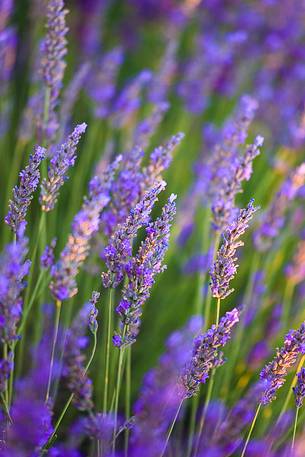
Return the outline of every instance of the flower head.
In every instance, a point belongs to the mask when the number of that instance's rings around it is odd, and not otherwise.
[[[301,368],[301,369],[297,374],[297,383],[293,389],[296,405],[299,409],[303,404],[304,399],[305,395],[305,368]]]

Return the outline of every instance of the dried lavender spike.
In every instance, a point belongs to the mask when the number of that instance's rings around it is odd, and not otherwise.
[[[181,376],[180,381],[182,389],[182,396],[185,398],[194,396],[198,393],[201,383],[205,383],[209,376],[209,372],[213,369],[221,365],[225,362],[223,354],[219,349],[224,346],[230,338],[232,329],[239,320],[240,311],[235,307],[233,310],[226,313],[221,319],[218,326],[214,325],[204,334],[197,337],[194,341],[192,357],[190,361],[185,367]]]
[[[64,8],[64,0],[47,0],[47,33],[42,45],[41,71],[44,82],[49,93],[49,98],[47,118],[47,124],[43,126],[48,138],[52,139],[58,128],[58,121],[56,109],[61,88],[62,88],[62,82],[66,65],[64,58],[67,52],[67,41],[65,37],[68,31],[65,18],[68,11]]]
[[[35,191],[39,183],[40,175],[39,167],[46,154],[46,149],[39,146],[36,146],[34,153],[30,155],[28,165],[19,173],[20,181],[19,185],[14,187],[13,192],[13,199],[9,201],[9,211],[5,218],[5,222],[10,226],[15,234],[18,232],[21,223],[25,221],[28,208],[32,200],[34,191]]]
[[[297,383],[293,390],[295,398],[296,405],[298,408],[302,406],[305,396],[305,368],[301,368],[301,369],[297,374]]]
[[[121,159],[121,156],[118,157],[108,168],[105,172],[102,178],[96,176],[92,178],[89,184],[89,195],[85,199],[81,209],[76,215],[72,223],[72,229],[65,247],[61,253],[59,261],[51,268],[51,275],[50,290],[55,299],[62,301],[72,297],[77,293],[76,277],[81,266],[84,262],[88,255],[90,247],[90,241],[97,232],[99,228],[100,218],[100,214],[109,202],[110,198],[109,193],[112,181]]]
[[[295,365],[298,359],[299,355],[305,353],[305,322],[303,322],[298,330],[292,330],[286,335],[283,347],[276,350],[276,355],[272,361],[264,367],[260,375],[261,379],[265,382],[265,388],[261,400],[262,404],[267,404],[275,399],[277,390],[283,386],[289,368]]]
[[[96,305],[100,297],[100,293],[96,291],[93,291],[90,301],[89,318],[89,328],[90,330],[93,334],[97,332],[98,326],[97,318],[98,314],[98,309],[97,311]]]
[[[102,274],[102,278],[104,287],[116,287],[123,280],[125,272],[125,267],[132,254],[132,241],[136,236],[138,231],[142,226],[146,226],[149,222],[150,214],[160,192],[164,190],[166,183],[163,181],[159,181],[155,186],[145,193],[141,201],[131,211],[125,223],[119,225],[116,231],[112,236],[109,243],[104,252],[105,260],[108,271]]]
[[[210,272],[211,280],[210,284],[212,293],[212,296],[218,299],[224,299],[234,291],[234,289],[230,289],[230,282],[234,277],[238,268],[236,254],[237,248],[243,246],[244,244],[239,238],[244,234],[249,225],[250,220],[252,219],[253,215],[258,208],[253,206],[253,200],[251,200],[245,209],[241,209],[238,216],[235,220],[222,235],[223,239],[223,243],[217,253],[215,261]]]
[[[113,341],[116,346],[128,345],[134,343],[139,332],[140,320],[142,313],[142,308],[144,304],[150,296],[150,291],[154,283],[156,275],[164,270],[166,266],[162,264],[168,245],[170,233],[170,227],[176,211],[176,207],[175,203],[176,195],[171,195],[162,209],[162,214],[155,221],[150,222],[146,230],[146,237],[141,244],[136,256],[131,258],[125,267],[128,282],[124,287],[122,293],[122,298],[116,310],[121,319],[121,332],[115,334]],[[125,326],[125,331],[122,330]]]
[[[269,209],[263,214],[261,224],[254,234],[254,240],[256,248],[260,251],[264,252],[269,249],[273,241],[277,236],[284,224],[286,212],[289,208],[289,203],[296,197],[299,190],[305,183],[305,163],[303,163],[298,167],[292,171],[288,177],[284,182],[274,198]]]
[[[76,158],[76,149],[79,142],[87,127],[86,123],[83,123],[76,126],[72,133],[68,137],[66,142],[62,144],[54,154],[50,161],[50,164],[48,170],[48,177],[43,179],[41,187],[40,203],[43,211],[48,212],[52,210],[56,204],[60,188],[62,187],[67,178],[67,173],[70,167],[74,166]]]
[[[153,110],[151,114],[146,118],[138,124],[134,132],[133,140],[134,144],[135,144],[145,149],[148,145],[151,138],[154,133],[162,120],[165,114],[169,108],[169,104],[166,102],[161,102],[155,105]]]
[[[29,273],[31,261],[25,260],[28,250],[28,240],[25,236],[25,223],[22,221],[17,233],[17,241],[6,246],[0,258],[0,338],[3,343],[11,344],[17,338],[17,326],[21,317],[23,301],[21,294],[26,285],[23,278]]]

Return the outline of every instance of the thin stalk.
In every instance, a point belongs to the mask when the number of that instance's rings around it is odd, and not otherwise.
[[[295,445],[295,441],[297,426],[299,410],[299,407],[296,408],[296,409],[294,425],[293,432],[291,447],[291,455],[293,455],[294,445]]]
[[[13,423],[12,419],[10,415],[9,408],[5,400],[3,393],[1,393],[1,397],[5,412],[11,424]]]
[[[113,299],[114,289],[110,288],[109,291],[108,309],[107,322],[107,330],[106,343],[105,366],[104,388],[103,407],[103,411],[107,413],[108,401],[109,380],[110,362],[110,357],[111,339],[112,331],[113,323],[112,325],[113,303]]]
[[[207,394],[204,405],[200,421],[197,439],[195,448],[193,456],[196,457],[197,454],[199,449],[200,441],[205,421],[206,415],[211,398],[213,389],[214,383],[215,370],[213,370],[211,374],[210,381],[208,385],[208,389]]]
[[[59,326],[61,307],[61,301],[57,300],[56,303],[56,310],[54,327],[54,331],[52,347],[50,366],[49,373],[47,389],[45,401],[47,403],[49,399],[52,378],[54,361],[55,351],[57,341]]]
[[[216,312],[216,327],[218,327],[220,318],[220,306],[221,302],[220,298],[217,299]]]
[[[199,396],[196,396],[192,398],[191,412],[190,424],[188,438],[188,444],[187,453],[186,457],[190,457],[191,455],[193,444],[193,440],[196,422],[196,416],[199,403]]]
[[[128,347],[126,353],[127,351],[126,366],[126,381],[125,402],[125,420],[128,421],[130,417],[131,408],[130,405],[131,397],[130,399],[131,391],[131,352],[132,348]],[[128,457],[129,434],[129,431],[128,426],[125,431],[125,439],[124,443],[125,457]]]
[[[297,382],[297,373],[300,371],[304,364],[305,360],[305,355],[303,355],[298,365],[294,376],[292,381],[287,395],[283,406],[280,413],[277,421],[276,424],[278,424],[280,420],[286,411],[291,398],[292,397],[293,389],[295,386]]]
[[[212,295],[210,287],[209,286],[207,293],[205,308],[204,324],[204,328],[206,331],[209,327],[210,317],[211,305]],[[216,261],[215,260],[216,254],[218,250],[220,239],[220,234],[216,233],[214,241],[213,254],[212,262]]]
[[[8,384],[7,380],[5,380],[4,389],[4,396],[6,404],[8,405]],[[7,343],[4,343],[3,350],[3,358],[6,359],[8,358],[8,347]]]
[[[182,400],[179,405],[177,411],[170,427],[168,431],[165,443],[161,455],[160,453],[160,457],[163,457],[165,454],[170,438],[174,428],[176,422],[182,406],[183,402],[183,400]]]
[[[69,397],[57,421],[54,427],[53,433],[52,434],[49,438],[47,442],[43,447],[43,451],[44,450],[48,449],[56,436],[57,431],[69,407],[74,397],[74,393],[72,393]],[[93,347],[90,358],[89,359],[85,368],[85,374],[86,374],[91,364],[95,354],[97,345],[97,337],[96,332],[93,334],[94,338],[94,342]]]
[[[115,451],[116,439],[117,425],[118,407],[120,390],[121,386],[122,371],[125,352],[125,348],[123,347],[121,348],[120,348],[118,364],[117,379],[115,394],[114,407],[114,417],[113,446],[113,454]],[[124,329],[124,334],[125,332],[125,327]]]
[[[246,439],[241,456],[242,457],[244,457],[247,449],[248,444],[250,440],[253,430],[255,426],[256,421],[261,407],[261,403],[259,403],[254,417]]]
[[[291,306],[292,299],[294,290],[294,284],[292,281],[288,280],[286,284],[286,285],[283,298],[283,303],[282,324],[282,328],[285,330],[287,328],[288,324]]]

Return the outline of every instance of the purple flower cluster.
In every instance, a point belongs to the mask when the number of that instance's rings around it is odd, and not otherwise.
[[[162,209],[162,214],[154,221],[149,223],[146,229],[146,237],[139,247],[138,253],[127,262],[125,266],[125,270],[128,281],[124,287],[122,293],[122,298],[116,310],[120,317],[121,321],[121,330],[120,334],[115,334],[113,341],[116,346],[120,346],[134,343],[138,334],[140,325],[140,318],[142,314],[142,307],[150,295],[150,291],[155,281],[155,276],[163,271],[167,267],[162,264],[168,245],[170,233],[170,227],[176,211],[175,201],[176,196],[172,194]]]
[[[48,110],[47,114],[46,125],[44,125],[44,132],[48,138],[53,138],[58,128],[58,121],[56,111],[59,96],[62,85],[63,78],[66,65],[64,58],[67,52],[67,41],[65,37],[68,31],[65,18],[67,11],[64,7],[64,0],[48,0],[47,5],[47,31],[46,36],[42,44],[41,72],[48,94],[46,97],[48,102],[47,106]]]
[[[294,366],[298,359],[299,355],[305,353],[305,323],[302,323],[299,329],[290,331],[285,338],[283,347],[281,349],[277,349],[276,355],[272,361],[264,367],[260,375],[265,384],[261,400],[262,404],[267,404],[275,399],[277,390],[282,387],[285,382],[285,378],[290,367]]]
[[[150,214],[159,194],[165,187],[165,181],[160,181],[150,190],[145,193],[142,199],[131,211],[125,223],[119,225],[117,229],[110,239],[109,245],[105,248],[104,253],[105,260],[108,271],[102,274],[102,278],[104,287],[115,287],[120,284],[124,277],[125,271],[125,267],[132,255],[132,242],[137,235],[138,230],[149,223]]]
[[[88,255],[90,247],[90,241],[97,232],[99,228],[100,220],[100,214],[109,202],[110,198],[109,194],[110,188],[121,159],[121,155],[112,163],[111,163],[101,179],[96,176],[92,178],[89,184],[89,195],[85,199],[81,209],[76,215],[72,223],[72,229],[65,247],[61,253],[59,261],[52,266],[51,271],[51,282],[49,286],[53,296],[58,300],[62,301],[72,297],[77,293],[76,277],[80,267],[84,262]]]
[[[9,201],[9,211],[5,218],[5,222],[10,226],[15,234],[17,233],[21,223],[25,221],[28,208],[32,200],[34,191],[35,191],[39,183],[40,175],[39,167],[46,154],[45,148],[37,146],[33,154],[29,158],[29,162],[25,169],[20,172],[20,181],[19,185],[14,187],[13,192],[13,199]]]
[[[67,173],[70,167],[74,166],[76,158],[76,149],[79,142],[87,127],[85,123],[76,126],[72,133],[68,137],[66,142],[61,145],[55,152],[50,161],[50,164],[48,168],[48,177],[43,179],[41,187],[40,203],[43,211],[48,212],[52,210],[56,204],[60,188],[62,187],[67,178]]]
[[[133,142],[142,148],[145,149],[149,144],[151,137],[156,131],[166,112],[169,108],[169,104],[166,102],[161,102],[156,104],[153,109],[150,115],[142,121],[138,123],[134,131]]]
[[[297,374],[297,382],[293,390],[295,398],[296,405],[298,408],[302,406],[305,396],[305,368],[301,368],[301,369]]]
[[[63,378],[68,389],[73,395],[73,403],[81,412],[93,409],[92,392],[92,383],[87,374],[85,364],[86,356],[84,352],[89,340],[86,336],[86,332],[88,328],[97,331],[96,314],[96,310],[95,306],[99,297],[98,292],[93,292],[91,301],[84,306],[72,323],[71,328],[67,331],[63,361]]]
[[[239,239],[245,232],[249,225],[251,219],[257,208],[253,206],[253,201],[252,199],[245,209],[241,209],[236,219],[225,231],[222,236],[223,238],[223,243],[217,253],[215,261],[210,271],[212,296],[218,299],[224,299],[234,291],[234,289],[230,289],[230,283],[236,273],[238,265],[237,264],[236,251],[238,247],[243,246],[244,243]]]
[[[204,334],[197,337],[194,341],[192,357],[190,362],[185,367],[181,376],[182,397],[192,397],[198,393],[201,383],[205,383],[209,376],[210,371],[224,364],[224,358],[223,354],[220,350],[221,347],[225,346],[231,336],[232,329],[239,320],[240,311],[235,308],[233,310],[226,313],[221,319],[218,326],[214,325]]]
[[[277,236],[284,225],[286,212],[288,211],[290,203],[297,196],[298,192],[305,182],[305,162],[290,173],[288,177],[284,182],[272,201],[270,206],[263,215],[259,227],[254,234],[254,240],[256,248],[260,251],[264,252],[269,249],[273,241]]]

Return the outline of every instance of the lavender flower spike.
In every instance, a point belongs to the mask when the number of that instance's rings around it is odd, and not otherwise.
[[[67,178],[67,173],[70,167],[74,165],[76,157],[76,149],[81,137],[88,126],[84,123],[83,123],[76,126],[75,128],[68,138],[66,142],[62,144],[51,159],[48,171],[48,177],[42,180],[41,188],[40,203],[43,211],[48,212],[53,209],[58,198],[59,190],[62,186]]]
[[[241,209],[236,219],[225,231],[222,236],[223,238],[223,243],[217,253],[216,258],[210,273],[211,277],[211,281],[210,284],[212,292],[212,296],[218,299],[224,299],[234,291],[234,289],[230,289],[230,282],[234,277],[238,267],[237,263],[236,252],[237,248],[245,244],[239,239],[245,232],[253,215],[258,208],[253,206],[253,200],[251,200],[245,209]]]
[[[25,220],[27,211],[33,197],[33,194],[39,184],[40,174],[39,168],[41,161],[45,158],[46,152],[45,148],[38,146],[36,146],[34,153],[29,158],[29,162],[25,169],[20,172],[20,181],[19,186],[15,186],[13,190],[13,198],[9,202],[9,211],[5,218],[5,222],[10,226],[15,234],[17,233],[21,223]]]
[[[289,368],[295,365],[300,354],[305,354],[305,322],[303,322],[298,330],[293,330],[288,333],[285,338],[283,347],[281,349],[277,349],[276,355],[272,361],[264,367],[260,375],[261,379],[265,382],[265,388],[261,400],[262,404],[267,404],[276,398],[276,391],[283,386]]]
[[[121,156],[118,157],[108,168],[102,178],[96,176],[92,178],[89,184],[89,196],[85,199],[81,209],[76,215],[72,224],[72,230],[67,243],[60,256],[59,260],[51,269],[51,282],[49,287],[54,298],[61,301],[73,297],[77,292],[76,277],[81,266],[85,260],[89,252],[90,246],[90,241],[97,232],[99,228],[100,218],[101,213],[110,200],[109,191],[116,171],[121,160]]]
[[[297,408],[302,407],[305,396],[305,368],[301,368],[301,369],[297,374],[297,383],[295,387],[293,389],[294,394]]]
[[[128,262],[125,268],[128,280],[122,291],[122,298],[116,310],[121,317],[122,329],[124,325],[126,330],[114,336],[114,342],[116,346],[120,346],[134,343],[138,334],[140,325],[140,318],[142,314],[142,308],[145,302],[150,297],[150,291],[154,283],[154,278],[157,274],[163,272],[166,266],[162,264],[166,250],[167,251],[170,232],[170,227],[176,211],[175,200],[177,195],[171,195],[162,210],[162,214],[155,221],[150,222],[146,230],[147,234],[145,239],[141,244],[137,255]]]
[[[182,387],[182,394],[186,399],[193,396],[199,392],[200,383],[205,383],[209,376],[209,372],[213,369],[222,365],[225,361],[222,353],[219,349],[224,346],[230,338],[232,329],[239,320],[240,311],[235,307],[232,311],[228,312],[222,317],[218,326],[214,325],[204,334],[197,337],[194,341],[192,359],[186,366],[183,372],[180,380]]]
[[[47,33],[42,45],[41,73],[47,89],[49,93],[48,98],[49,98],[47,118],[47,125],[43,125],[48,138],[53,138],[54,134],[58,128],[58,120],[55,110],[57,106],[66,64],[63,59],[67,52],[67,42],[65,36],[68,30],[66,26],[65,18],[67,11],[64,7],[64,0],[47,0]]]
[[[104,255],[108,271],[102,274],[102,278],[104,287],[115,287],[120,284],[124,277],[125,267],[129,260],[132,254],[132,241],[136,236],[139,229],[149,223],[149,217],[152,210],[153,206],[157,200],[158,195],[165,187],[166,183],[163,181],[159,181],[155,186],[145,193],[141,201],[131,211],[125,223],[119,225],[117,230],[111,237],[109,245],[105,248]]]
[[[24,277],[28,274],[30,266],[30,261],[25,259],[28,249],[28,240],[25,236],[25,223],[22,222],[18,230],[16,243],[8,244],[0,258],[0,338],[3,343],[11,344],[16,339],[17,327],[21,315],[23,302],[21,294],[25,286]]]

